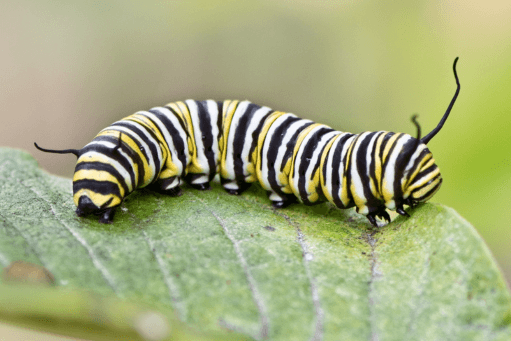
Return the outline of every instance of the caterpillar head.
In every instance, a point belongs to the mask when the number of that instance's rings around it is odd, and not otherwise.
[[[73,181],[73,197],[75,205],[77,206],[76,213],[79,216],[90,214],[100,214],[109,209],[115,208],[122,202],[122,198],[119,194],[119,188],[115,183],[109,182],[99,182],[96,180],[79,180]],[[116,191],[112,193],[105,193],[108,187]],[[82,174],[79,176],[87,176]]]
[[[442,179],[439,168],[436,164],[432,154],[426,146],[425,144],[421,143],[419,147],[411,157],[407,166],[408,171],[405,174],[402,180],[403,196],[403,203],[412,206],[430,199],[439,189],[442,183]]]
[[[456,64],[459,58],[455,58],[453,66],[453,70],[457,86],[456,91],[446,111],[438,125],[428,134],[421,139],[421,129],[416,119],[416,115],[412,117],[412,122],[417,126],[417,136],[414,147],[408,152],[409,158],[407,164],[405,165],[401,182],[402,193],[402,197],[396,205],[398,213],[403,214],[402,205],[405,204],[412,206],[430,199],[439,189],[442,183],[442,179],[439,168],[436,164],[432,154],[426,146],[429,141],[440,131],[449,115],[460,91],[460,85],[456,70]]]
[[[87,149],[87,146],[80,150],[73,149],[63,150],[51,150],[42,148],[35,144],[36,148],[45,152],[65,154],[63,153],[72,153],[78,157],[73,180],[73,198],[74,202],[77,207],[76,212],[77,216],[82,216],[90,214],[101,215],[99,222],[108,223],[112,222],[114,211],[117,206],[121,204],[123,197],[127,195],[125,186],[120,183],[118,178],[113,174],[117,172],[110,164],[108,156],[102,153]],[[121,146],[122,140],[122,136],[120,135],[117,143],[110,152],[115,154]]]
[[[421,202],[427,201],[439,190],[442,183],[442,176],[433,156],[426,145],[442,128],[449,115],[458,95],[460,91],[460,84],[456,70],[456,64],[459,58],[455,58],[453,66],[454,75],[457,87],[453,97],[445,113],[435,129],[421,139],[421,129],[415,114],[412,118],[412,122],[417,126],[417,138],[405,134],[401,140],[403,142],[396,148],[400,149],[393,154],[398,155],[394,160],[394,166],[389,168],[391,173],[385,174],[381,194],[385,202],[385,207],[389,209],[393,210],[402,215],[409,216],[404,210],[402,205],[407,205],[414,206]],[[370,220],[375,226],[374,215],[388,217],[387,213],[381,209],[371,215]]]

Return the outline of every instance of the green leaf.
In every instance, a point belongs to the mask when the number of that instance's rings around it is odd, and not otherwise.
[[[74,213],[71,180],[50,175],[39,169],[34,159],[24,152],[0,148],[0,263],[4,268],[17,259],[40,265],[53,274],[57,288],[44,290],[87,291],[124,300],[109,304],[114,307],[126,300],[145,304],[198,330],[223,333],[233,330],[256,339],[291,340],[507,340],[511,338],[511,297],[502,276],[491,255],[474,228],[453,210],[438,204],[425,204],[409,211],[411,218],[399,218],[376,230],[352,210],[339,210],[328,204],[311,207],[296,204],[282,210],[273,210],[260,186],[254,185],[241,196],[230,196],[216,185],[213,190],[201,192],[186,187],[182,197],[170,197],[146,190],[137,191],[126,199],[111,225],[98,224],[97,217],[78,218]],[[23,310],[0,302],[0,318],[15,323]]]

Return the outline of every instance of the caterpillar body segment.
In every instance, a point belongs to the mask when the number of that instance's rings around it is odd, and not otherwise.
[[[423,139],[415,116],[411,119],[417,127],[417,138],[407,134],[382,131],[354,134],[335,130],[325,125],[245,101],[227,100],[219,102],[211,100],[201,101],[189,100],[171,103],[145,111],[140,111],[117,122],[104,129],[82,149],[52,150],[36,147],[45,152],[75,154],[78,158],[73,179],[73,195],[77,215],[100,214],[100,222],[111,223],[117,206],[134,190],[151,185],[172,195],[180,195],[180,186],[184,180],[199,190],[210,189],[209,183],[218,173],[223,187],[231,194],[240,194],[253,182],[258,182],[267,192],[274,207],[284,207],[297,200],[307,205],[328,201],[342,209],[356,207],[357,212],[366,216],[372,225],[377,226],[376,217],[390,221],[387,209],[393,210],[402,215],[408,216],[402,205],[412,206],[430,199],[438,190],[442,182],[440,172],[431,153],[426,145],[443,126],[458,95],[460,87],[456,71],[457,57],[453,66],[457,90],[439,125]]]

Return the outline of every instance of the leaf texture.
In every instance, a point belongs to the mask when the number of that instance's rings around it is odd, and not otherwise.
[[[489,251],[475,229],[452,209],[436,204],[424,204],[409,212],[410,218],[397,218],[388,225],[375,229],[352,210],[339,210],[328,204],[309,207],[297,204],[281,210],[272,209],[262,188],[255,184],[241,196],[230,196],[216,184],[211,191],[198,191],[185,187],[182,197],[170,197],[146,190],[140,190],[127,197],[111,225],[98,224],[97,217],[78,218],[74,213],[71,180],[50,175],[38,168],[34,159],[25,152],[0,148],[0,266],[7,267],[12,261],[21,260],[43,266],[53,274],[56,285],[144,303],[176,315],[179,320],[202,330],[233,330],[255,339],[288,340],[511,340],[511,297],[502,276]]]

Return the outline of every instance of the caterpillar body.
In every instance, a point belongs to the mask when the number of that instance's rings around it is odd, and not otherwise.
[[[104,129],[82,149],[52,150],[42,148],[35,144],[38,149],[46,152],[75,154],[78,158],[73,179],[73,197],[78,217],[91,213],[99,215],[102,223],[111,223],[116,210],[125,197],[135,190],[149,185],[173,195],[179,195],[183,180],[200,190],[210,189],[209,182],[219,173],[222,185],[230,194],[240,194],[253,182],[258,182],[266,190],[274,207],[282,208],[297,200],[307,205],[328,201],[342,209],[355,206],[358,213],[365,215],[373,226],[377,226],[376,217],[391,221],[386,209],[395,210],[400,214],[408,216],[402,205],[412,206],[431,198],[440,187],[442,180],[439,169],[426,145],[441,129],[453,106],[460,89],[456,68],[457,57],[453,66],[457,88],[446,112],[435,129],[422,138],[419,125],[414,116],[412,120],[417,127],[417,138],[407,134],[382,131],[355,134],[338,131],[324,125],[247,101],[227,100],[219,102],[212,100],[199,101],[189,100],[172,103],[128,116]]]

